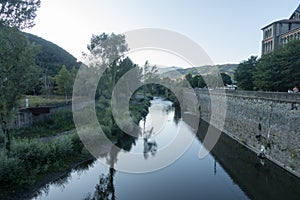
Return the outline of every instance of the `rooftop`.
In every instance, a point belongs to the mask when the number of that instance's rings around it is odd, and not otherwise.
[[[262,30],[268,27],[273,24],[278,23],[300,23],[300,20],[294,19],[282,19],[284,20],[280,20],[273,22],[270,24],[266,26],[261,29]]]

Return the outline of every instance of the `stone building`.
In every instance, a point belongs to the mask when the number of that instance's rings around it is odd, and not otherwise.
[[[262,55],[273,51],[277,49],[288,42],[296,39],[300,39],[300,4],[297,9],[294,12],[289,19],[285,19],[277,21],[274,22],[262,28],[263,33],[262,48]]]

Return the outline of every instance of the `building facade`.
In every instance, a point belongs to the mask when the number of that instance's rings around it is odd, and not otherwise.
[[[277,21],[274,22],[263,28],[262,29],[263,33],[262,48],[262,55],[272,52],[276,50],[285,44],[293,40],[300,39],[300,4],[298,7],[289,19],[285,19]]]

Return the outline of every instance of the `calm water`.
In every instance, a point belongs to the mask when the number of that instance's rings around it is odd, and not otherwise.
[[[201,145],[201,141],[205,135],[207,124],[201,122],[200,127],[197,133],[191,128],[193,119],[188,117],[182,119],[168,101],[163,101],[159,98],[152,101],[149,114],[145,121],[141,121],[140,125],[142,132],[139,138],[130,142],[126,141],[126,149],[131,152],[140,153],[144,160],[143,164],[150,165],[155,161],[155,157],[159,149],[169,144],[180,126],[184,127],[187,137],[195,137],[195,140],[183,155],[179,159],[169,166],[154,172],[140,174],[136,174],[121,172],[105,166],[98,160],[85,164],[74,170],[67,176],[53,183],[50,183],[40,190],[33,199],[105,199],[136,200],[146,200],[207,199],[300,199],[300,184],[298,179],[266,160],[263,164],[254,154],[232,140],[225,135],[222,136],[211,154],[203,159],[198,159],[198,155]],[[116,165],[127,152],[124,150],[116,153]],[[156,119],[165,119],[163,123],[158,123]],[[158,130],[159,134],[154,135]]]

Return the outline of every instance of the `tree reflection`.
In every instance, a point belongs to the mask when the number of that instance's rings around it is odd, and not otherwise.
[[[128,135],[125,135],[125,136],[118,140],[118,142],[114,145],[112,145],[110,152],[107,154],[106,159],[108,165],[109,163],[109,170],[107,176],[103,173],[100,175],[99,182],[95,187],[96,190],[92,197],[90,194],[84,199],[89,200],[115,200],[116,198],[115,194],[114,179],[115,172],[116,172],[114,168],[115,163],[117,163],[117,157],[119,153],[122,149],[127,151],[131,151],[130,150],[132,146],[135,142],[136,138]]]
[[[115,169],[110,167],[108,175],[105,176],[103,173],[100,177],[99,184],[96,185],[96,190],[93,198],[90,199],[97,200],[114,200],[116,199],[115,194],[114,181]]]
[[[178,124],[181,119],[181,113],[180,106],[174,106],[175,110],[174,108],[174,119],[173,119],[176,125],[178,125]]]
[[[153,134],[154,127],[150,127],[152,128],[150,130],[146,130],[146,118],[144,118],[144,121],[142,135],[144,142],[144,151],[143,149],[144,158],[147,159],[151,153],[152,157],[153,156],[156,154],[157,150],[157,144],[155,140],[152,140],[150,139]]]

